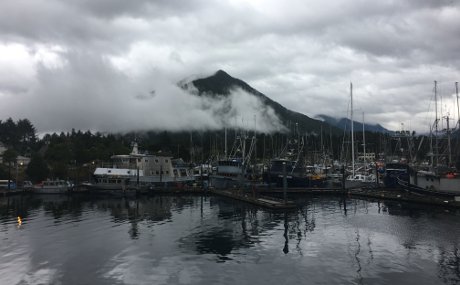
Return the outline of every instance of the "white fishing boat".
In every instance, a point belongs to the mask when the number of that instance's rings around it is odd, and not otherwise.
[[[69,181],[63,180],[47,180],[35,185],[31,188],[33,193],[42,194],[64,194],[70,192],[72,188],[72,186]]]

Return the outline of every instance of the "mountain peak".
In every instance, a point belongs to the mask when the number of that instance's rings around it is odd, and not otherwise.
[[[214,76],[221,77],[228,77],[232,78],[228,73],[223,70],[222,71],[221,69],[217,71],[214,75]]]
[[[245,90],[252,89],[244,82],[231,76],[223,70],[219,70],[211,76],[204,78],[198,79],[191,82],[198,90],[199,94],[208,93],[219,95],[229,95],[232,89],[237,88],[241,88]]]
[[[241,90],[251,96],[257,97],[264,106],[271,108],[274,112],[281,120],[284,125],[289,129],[291,129],[293,124],[296,124],[301,132],[312,132],[319,133],[322,127],[322,122],[311,118],[305,115],[289,110],[280,104],[274,101],[262,93],[258,91],[242,80],[233,77],[223,70],[218,70],[211,76],[194,80],[182,86],[192,85],[195,89],[191,89],[195,92],[196,89],[196,95],[214,97],[228,96],[235,90]],[[342,133],[338,128],[334,128],[334,132],[338,133]]]

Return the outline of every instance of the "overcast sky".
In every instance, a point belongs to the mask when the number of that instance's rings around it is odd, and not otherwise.
[[[221,127],[222,121],[218,116],[223,103],[201,100],[190,96],[175,85],[179,80],[209,75],[220,69],[244,81],[286,107],[313,117],[320,114],[346,118],[349,110],[349,82],[354,84],[354,108],[357,120],[361,120],[364,111],[366,123],[379,123],[390,129],[413,129],[420,132],[427,131],[434,116],[434,80],[438,80],[439,114],[452,116],[451,126],[457,119],[455,81],[460,81],[460,1],[426,0],[382,0],[378,1],[346,0],[317,1],[309,0],[225,0],[219,1],[191,0],[137,1],[115,0],[1,0],[0,6],[0,120],[29,118],[40,132],[76,129],[107,131],[123,131],[135,129],[158,129],[165,127],[172,130]],[[258,127],[269,131],[279,128],[276,117],[269,110],[259,111],[259,103],[235,93],[231,99],[234,117],[227,119]]]

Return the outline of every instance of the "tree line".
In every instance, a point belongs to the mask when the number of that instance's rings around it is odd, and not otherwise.
[[[115,154],[130,154],[134,140],[138,143],[140,149],[153,153],[160,152],[177,158],[181,158],[193,165],[212,161],[223,155],[226,137],[229,153],[236,136],[256,137],[256,143],[253,156],[254,162],[266,161],[278,155],[289,137],[297,136],[297,139],[304,141],[304,149],[310,163],[322,163],[325,156],[337,160],[349,160],[351,155],[349,151],[350,147],[350,139],[345,135],[340,135],[329,133],[315,133],[295,134],[295,132],[266,134],[247,132],[243,133],[238,130],[228,130],[226,136],[224,130],[214,131],[199,131],[179,132],[157,131],[134,132],[122,134],[105,134],[98,132],[82,131],[73,129],[69,132],[53,133],[37,136],[36,129],[28,119],[21,119],[17,121],[10,118],[4,121],[0,121],[0,141],[7,149],[3,155],[3,162],[0,166],[0,180],[11,176],[11,171],[19,171],[22,179],[27,179],[36,182],[48,178],[69,178],[73,180],[89,179],[90,173],[95,167],[101,165],[105,161],[107,166],[111,156]],[[397,140],[389,134],[365,132],[366,152],[382,153],[386,155],[408,156],[408,144],[403,140]],[[424,137],[414,137],[413,148],[418,148],[415,154],[417,160],[423,159],[430,150],[427,144],[428,138],[424,138],[425,144],[420,144]],[[358,131],[355,136],[356,152],[362,152],[364,137]],[[17,160],[18,156],[30,157],[30,163],[23,169],[18,169]]]

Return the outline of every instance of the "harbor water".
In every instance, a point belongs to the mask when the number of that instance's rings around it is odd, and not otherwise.
[[[298,197],[299,208],[288,211],[273,211],[223,197],[193,195],[173,196],[166,195],[135,198],[97,198],[89,196],[41,195],[0,197],[0,284],[418,284],[460,284],[460,211],[423,205],[353,199],[336,196]]]

